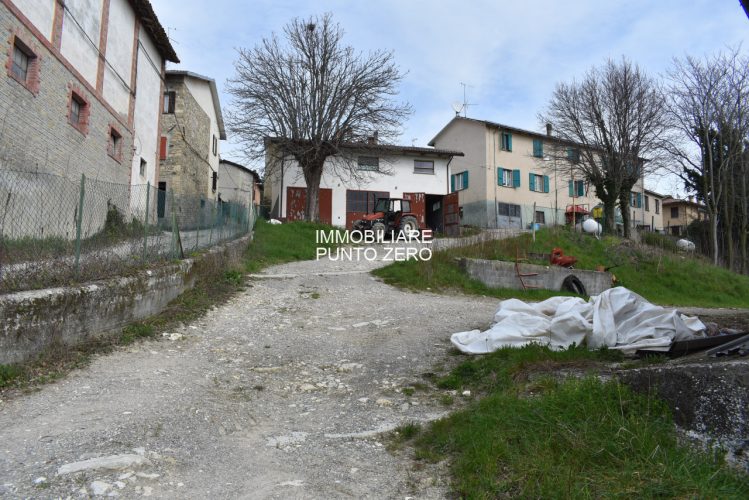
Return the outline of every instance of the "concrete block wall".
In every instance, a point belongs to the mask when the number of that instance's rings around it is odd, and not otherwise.
[[[597,295],[611,287],[612,277],[611,273],[585,270],[563,268],[558,266],[545,266],[521,263],[520,268],[521,273],[526,274],[537,273],[537,276],[522,277],[524,283],[538,288],[561,291],[563,281],[569,276],[575,276],[582,282],[588,295]],[[514,262],[491,260],[461,258],[460,264],[470,277],[479,281],[489,287],[496,288],[506,288],[522,290],[523,286],[517,274]]]
[[[197,278],[202,275],[210,277],[234,263],[238,263],[253,236],[249,235],[232,242],[213,248],[196,259],[189,259],[153,270],[143,271],[134,276],[91,283],[79,286],[20,292],[0,296],[0,364],[22,363],[32,359],[50,349],[78,344],[95,337],[119,335],[120,329],[130,323],[158,313],[172,300],[185,291],[193,287]]]

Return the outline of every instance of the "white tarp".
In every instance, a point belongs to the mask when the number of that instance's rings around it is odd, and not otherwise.
[[[573,344],[580,345],[585,344],[590,349],[597,349],[603,346],[631,353],[639,349],[667,351],[673,341],[693,339],[704,336],[705,325],[697,318],[681,315],[675,310],[653,305],[637,294],[623,287],[614,287],[587,301],[577,297],[553,297],[542,302],[529,304],[517,299],[502,300],[494,317],[494,324],[485,332],[475,330],[452,334],[451,341],[461,352],[472,354],[484,354],[503,347],[520,347],[533,343],[546,345],[553,349],[565,348]]]

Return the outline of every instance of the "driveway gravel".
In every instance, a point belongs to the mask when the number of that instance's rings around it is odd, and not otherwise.
[[[441,498],[447,493],[446,475],[439,466],[415,469],[408,453],[389,452],[384,433],[406,422],[435,419],[447,410],[438,403],[440,390],[424,388],[425,375],[456,359],[448,354],[450,333],[489,325],[497,303],[494,299],[406,292],[387,286],[368,273],[378,262],[307,261],[272,267],[250,279],[248,289],[194,323],[181,326],[158,341],[146,341],[96,358],[90,366],[34,393],[10,397],[0,403],[0,498],[86,498],[94,496],[185,498]],[[401,390],[416,383],[416,392]]]

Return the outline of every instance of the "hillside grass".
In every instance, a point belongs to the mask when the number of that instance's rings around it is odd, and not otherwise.
[[[470,247],[451,249],[435,253],[430,261],[415,261],[397,262],[373,272],[387,283],[413,290],[452,291],[503,298],[515,297],[525,300],[541,300],[561,293],[556,291],[542,290],[521,291],[506,289],[491,289],[467,276],[458,266],[455,258],[462,257],[514,261],[516,256],[525,257],[531,254],[549,254],[554,247],[562,248],[564,253],[579,258],[575,268],[594,270],[599,266],[610,267],[619,284],[641,295],[651,302],[663,305],[714,307],[749,307],[749,278],[712,265],[705,258],[676,252],[657,237],[648,239],[656,245],[636,245],[629,241],[610,236],[599,239],[563,228],[552,228],[539,230],[533,243],[530,233],[498,241],[488,241]],[[529,262],[548,265],[548,260],[530,259]]]
[[[520,349],[505,348],[485,356],[473,358],[458,365],[452,372],[436,381],[437,386],[444,389],[470,390],[481,397],[464,408],[423,428],[417,424],[407,425],[395,436],[399,441],[413,443],[416,460],[432,462],[448,461],[453,492],[459,498],[647,498],[658,497],[681,498],[748,498],[749,478],[728,467],[717,453],[707,453],[679,444],[671,416],[665,404],[651,397],[637,394],[615,381],[603,382],[593,374],[603,366],[620,359],[618,351],[591,351],[578,347],[556,353],[536,345]],[[566,368],[582,372],[581,377],[558,378],[548,374]]]
[[[335,245],[315,242],[318,231],[340,231],[332,226],[325,224],[299,221],[275,225],[261,219],[256,224],[254,231],[254,238],[245,255],[245,271],[252,273],[256,272],[267,266],[302,260],[311,260],[316,258],[316,248],[321,247],[329,248]]]

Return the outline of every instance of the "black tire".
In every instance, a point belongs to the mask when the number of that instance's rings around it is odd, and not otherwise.
[[[385,236],[387,229],[384,223],[380,222],[376,222],[372,224],[371,228],[374,234],[377,241],[379,242],[384,241]]]
[[[585,287],[581,281],[577,277],[573,275],[569,275],[563,280],[561,288],[562,291],[568,291],[583,296],[587,296],[587,293]]]
[[[419,231],[419,227],[418,222],[416,218],[412,216],[406,216],[401,218],[400,225],[400,231],[405,237],[409,237],[413,231]]]

